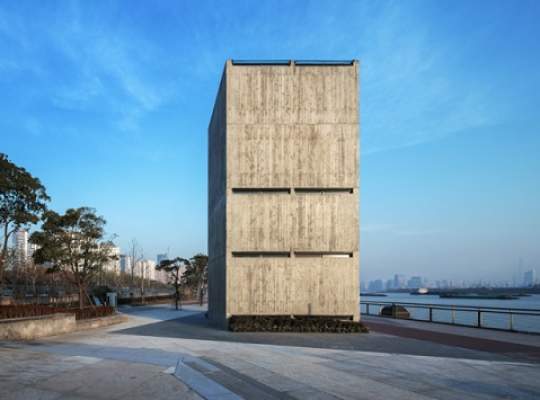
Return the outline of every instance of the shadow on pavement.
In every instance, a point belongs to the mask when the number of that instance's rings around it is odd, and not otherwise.
[[[359,333],[347,334],[321,333],[298,333],[248,332],[240,333],[219,329],[210,324],[202,312],[177,319],[162,321],[124,329],[116,330],[110,333],[142,336],[184,339],[217,341],[284,346],[293,346],[328,349],[361,351],[415,355],[475,359],[508,361],[508,357],[499,354],[477,351],[459,347],[445,345],[428,341],[376,333],[363,334]]]

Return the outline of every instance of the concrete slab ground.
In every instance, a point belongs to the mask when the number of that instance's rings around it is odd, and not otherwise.
[[[385,323],[397,328],[400,327],[416,329],[420,329],[426,331],[462,336],[499,341],[530,346],[540,347],[540,335],[536,334],[524,334],[506,331],[491,329],[479,329],[467,327],[436,323],[432,323],[420,321],[405,320],[386,318],[382,319],[377,316],[361,316],[364,323],[371,324],[376,324]]]
[[[191,305],[179,312],[166,306],[122,309],[130,317],[128,322],[116,326],[54,337],[34,342],[0,342],[0,399],[199,399],[436,399],[540,399],[540,360],[527,352],[497,351],[487,345],[480,351],[475,347],[476,343],[460,346],[460,340],[472,337],[445,330],[434,332],[422,328],[422,323],[414,325],[377,318],[367,320],[373,331],[369,334],[235,333],[213,329],[204,317],[204,309]],[[516,344],[527,346],[527,350],[540,348],[540,342],[530,338],[522,343],[518,339]],[[513,343],[486,330],[492,342]],[[485,340],[475,335],[475,341]]]

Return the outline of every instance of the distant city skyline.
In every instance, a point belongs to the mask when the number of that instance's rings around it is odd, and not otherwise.
[[[0,151],[41,179],[52,199],[49,207],[61,213],[70,207],[91,206],[107,219],[107,234],[124,250],[134,237],[141,245],[145,259],[155,260],[158,253],[187,257],[207,250],[207,127],[225,59],[360,59],[361,93],[360,263],[362,280],[389,279],[396,273],[445,280],[513,280],[522,258],[521,272],[540,268],[540,156],[540,125],[537,108],[540,100],[540,28],[537,22],[540,2],[469,1],[352,2],[322,1],[289,3],[286,14],[273,0],[253,3],[177,2],[150,4],[142,2],[64,2],[52,4],[35,2],[3,2],[0,12]]]
[[[361,286],[362,292],[374,292],[398,289],[416,289],[424,287],[443,289],[460,288],[467,288],[490,287],[496,288],[511,287],[531,287],[540,284],[540,280],[537,277],[535,268],[523,272],[517,280],[514,275],[511,279],[501,280],[493,280],[488,278],[476,280],[459,279],[455,280],[441,279],[434,278],[432,279],[421,276],[414,276],[408,277],[401,274],[395,274],[393,278],[386,279],[382,278],[370,279],[363,279]]]

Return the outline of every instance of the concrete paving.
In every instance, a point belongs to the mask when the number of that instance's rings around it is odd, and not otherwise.
[[[536,334],[525,334],[513,332],[491,329],[479,329],[467,327],[436,323],[432,323],[420,321],[393,319],[382,319],[376,316],[362,316],[363,322],[370,323],[382,323],[391,324],[392,326],[419,329],[427,331],[463,336],[485,339],[538,347],[540,348],[540,335]]]
[[[374,331],[368,334],[342,334],[233,333],[212,328],[204,317],[204,310],[194,305],[177,312],[166,306],[123,308],[130,317],[128,322],[116,326],[60,336],[34,342],[0,342],[0,399],[7,399],[194,399],[381,399],[540,399],[540,365],[539,360],[522,353],[482,351],[430,340],[428,336],[420,339]],[[535,347],[534,339],[526,344]],[[385,323],[375,319],[373,323]]]

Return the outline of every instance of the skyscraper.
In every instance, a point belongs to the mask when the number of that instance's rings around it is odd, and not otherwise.
[[[404,275],[396,274],[394,275],[393,284],[393,288],[396,289],[401,289],[406,287],[406,280]]]
[[[530,270],[525,272],[524,275],[524,286],[534,286],[536,283],[536,271],[533,269]]]
[[[132,257],[128,255],[122,254],[120,256],[120,271],[123,273],[127,274],[131,274],[132,262]]]
[[[358,65],[356,61],[336,62],[251,62],[227,61],[209,127],[209,317],[224,325],[232,315],[336,315],[359,319],[358,190]]]
[[[111,272],[119,274],[121,270],[120,255],[120,248],[108,243],[103,246],[109,249],[109,256],[113,257],[106,262],[103,266],[103,270],[107,272]]]
[[[156,260],[157,264],[158,265],[163,261],[168,259],[168,254],[164,253],[160,254],[157,254]]]
[[[159,281],[163,283],[167,283],[169,279],[168,278],[168,273],[164,270],[156,270],[156,280]],[[168,259],[168,255],[167,253],[157,254],[157,266],[159,266],[161,262]]]
[[[415,289],[416,289],[420,288],[424,286],[424,280],[422,277],[418,276],[412,276],[408,281],[408,288]]]
[[[12,239],[12,243],[14,252],[15,260],[15,266],[21,266],[25,264],[31,254],[29,254],[29,248],[30,248],[28,240],[29,239],[28,230],[21,228],[16,230],[13,234]]]

